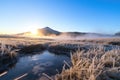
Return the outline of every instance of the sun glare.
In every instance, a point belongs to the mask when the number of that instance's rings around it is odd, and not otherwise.
[[[30,31],[32,34],[33,35],[37,35],[37,31],[38,30],[34,29]]]

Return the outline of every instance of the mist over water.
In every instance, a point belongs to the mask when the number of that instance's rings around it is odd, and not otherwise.
[[[111,38],[119,38],[119,36],[108,35],[104,35],[90,34],[84,34],[86,35],[77,36],[73,36],[67,35],[69,36],[65,35],[62,35],[54,37],[56,40],[79,40],[92,39],[98,39]]]

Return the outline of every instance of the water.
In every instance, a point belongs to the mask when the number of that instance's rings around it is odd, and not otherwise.
[[[25,76],[19,80],[39,80],[39,78],[41,78],[43,76],[42,73],[45,73],[50,76],[55,75],[57,73],[59,72],[57,71],[61,71],[64,64],[64,60],[66,61],[70,61],[70,58],[65,55],[57,55],[53,53],[47,52],[49,51],[45,51],[39,54],[31,55],[29,55],[25,56],[20,58],[14,66],[14,67],[9,69],[7,74],[3,75],[5,76],[0,77],[0,80],[14,80],[16,78],[21,76],[25,74]]]

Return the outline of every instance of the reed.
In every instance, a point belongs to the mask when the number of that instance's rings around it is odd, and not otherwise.
[[[79,50],[72,55],[71,58],[72,66],[68,69],[64,69],[64,67],[61,73],[56,75],[55,78],[55,80],[114,80],[112,79],[116,80],[120,80],[120,70],[119,72],[120,66],[120,49],[116,49],[108,51],[104,51],[106,50],[102,47],[97,48],[91,49],[90,50],[86,52],[82,51],[79,51]]]

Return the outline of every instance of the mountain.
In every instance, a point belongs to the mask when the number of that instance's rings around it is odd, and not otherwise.
[[[73,37],[82,36],[88,33],[76,32],[62,32],[60,36],[68,36]]]
[[[114,36],[120,36],[120,32],[118,32],[114,34],[116,35]]]
[[[44,27],[46,28],[37,29],[37,34],[36,34],[37,37],[41,36],[46,37],[74,37],[72,38],[77,37],[110,37],[110,35],[101,34],[97,33],[92,33],[78,32],[60,32],[56,30],[52,29],[49,27]],[[19,36],[33,36],[33,34],[30,32],[26,32],[17,34]],[[34,35],[34,36],[35,36],[35,35]]]
[[[61,34],[61,32],[54,30],[48,27],[43,28],[37,30],[37,35],[40,36],[56,36]]]

